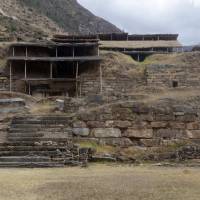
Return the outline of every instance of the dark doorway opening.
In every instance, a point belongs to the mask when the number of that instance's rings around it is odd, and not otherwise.
[[[178,86],[178,81],[173,81],[172,84],[173,88],[177,88]]]

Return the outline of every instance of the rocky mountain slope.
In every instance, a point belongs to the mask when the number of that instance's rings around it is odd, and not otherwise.
[[[116,27],[103,19],[95,16],[90,12],[86,9],[81,6],[76,0],[12,0],[1,0],[0,7],[0,39],[10,37],[15,39],[22,40],[38,39],[45,38],[52,34],[57,33],[77,33],[82,34],[102,32],[104,33],[111,32],[119,32],[120,30]]]

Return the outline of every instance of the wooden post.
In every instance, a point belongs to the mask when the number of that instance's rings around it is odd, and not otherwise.
[[[31,95],[31,87],[29,82],[29,95]]]
[[[140,55],[138,53],[137,61],[140,62]]]
[[[50,63],[50,79],[54,78],[53,77],[53,65],[51,61]]]
[[[27,62],[25,61],[24,71],[25,75],[24,73],[25,79],[27,79]]]
[[[82,86],[80,81],[79,91],[80,89],[79,93],[80,91],[80,98],[82,95]]]
[[[97,49],[98,53],[98,57],[100,54],[99,45],[98,47],[97,45],[98,51]]]
[[[79,67],[79,63],[77,61],[76,70],[76,95],[78,99],[78,77]]]
[[[26,46],[26,57],[28,57],[28,50]]]
[[[102,67],[100,63],[100,93],[101,95],[103,91],[103,87],[102,74]]]
[[[58,50],[56,46],[56,57],[58,57]]]
[[[72,54],[73,58],[75,55],[75,49],[73,45]]]
[[[10,62],[10,92],[12,92],[12,62]]]
[[[15,47],[13,47],[13,58],[15,55]]]

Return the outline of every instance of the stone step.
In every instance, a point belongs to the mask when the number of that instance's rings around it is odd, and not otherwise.
[[[0,146],[0,151],[51,151],[59,149],[60,151],[64,151],[66,150],[65,146]]]
[[[12,123],[15,124],[66,124],[67,121],[65,120],[13,120]]]
[[[42,128],[63,128],[66,126],[63,124],[11,124],[10,127],[12,129],[18,128],[25,129],[30,129],[35,128],[33,129],[39,128],[37,129]]]
[[[56,150],[50,151],[17,151],[13,150],[15,151],[0,151],[0,156],[28,156],[32,155],[43,156],[58,157],[59,155],[57,151]]]
[[[14,137],[42,137],[45,135],[43,133],[39,133],[37,132],[33,133],[35,132],[31,133],[27,132],[29,133],[8,133],[7,135],[9,138]]]
[[[22,133],[26,133],[31,132],[29,133],[36,132],[37,132],[41,129],[35,128],[25,128],[27,129],[23,128],[11,128],[7,131],[9,131],[9,133],[19,133],[17,132]]]
[[[21,142],[15,141],[9,141],[1,143],[0,142],[0,147],[11,146],[34,146],[39,147],[37,146],[53,147],[62,147],[66,146],[66,143],[67,145],[69,141],[65,139],[61,138],[57,139],[52,140],[54,141],[50,140],[46,141],[45,139],[45,141],[41,141],[42,144],[38,143],[39,142],[25,141],[19,141]]]
[[[42,140],[42,138],[40,137],[7,137],[8,141],[29,141],[38,142]]]
[[[33,116],[27,115],[29,116],[21,117],[16,117],[12,120],[20,121],[24,121],[28,120],[33,121],[46,121],[44,120],[49,121],[57,121],[59,120],[66,121],[70,119],[68,116],[59,116],[55,115],[49,116]]]
[[[51,160],[51,158],[47,156],[6,156],[4,157],[0,157],[0,162],[50,162]]]
[[[65,166],[64,162],[56,162],[50,161],[52,162],[0,162],[0,168],[19,168],[17,167],[22,168],[22,167],[27,168],[41,168],[45,167],[43,168],[49,167],[47,168],[56,167],[63,167]]]
[[[71,140],[74,138],[70,136],[67,136],[62,138],[60,137],[53,137],[55,138],[49,137],[40,137],[36,138],[38,137],[33,138],[27,137],[9,137],[6,139],[10,142],[33,142],[31,143],[38,142],[50,142],[48,141],[55,142],[68,142],[66,141]]]

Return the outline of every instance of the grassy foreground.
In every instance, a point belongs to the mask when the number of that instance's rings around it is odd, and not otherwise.
[[[164,168],[144,166],[144,167],[117,166],[95,165],[85,169],[77,168],[41,169],[0,169],[0,200],[80,200],[142,200],[199,200],[200,196],[200,170],[196,168]]]

